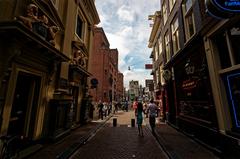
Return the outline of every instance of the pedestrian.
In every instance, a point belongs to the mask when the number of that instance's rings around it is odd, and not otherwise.
[[[135,113],[136,116],[136,111],[138,102],[138,98],[136,97],[134,102],[133,103],[132,107]]]
[[[103,105],[103,113],[106,118],[108,111],[108,107],[106,102],[104,102]]]
[[[138,102],[137,105],[137,110],[136,108],[137,114],[136,112],[137,118],[138,132],[138,133],[139,136],[143,136],[142,121],[143,123],[143,104],[140,102]]]
[[[155,135],[155,129],[156,117],[156,113],[158,109],[158,108],[154,102],[153,99],[151,99],[148,107],[149,117],[149,123],[151,127],[153,135],[154,133]]]
[[[101,118],[103,121],[103,106],[104,106],[102,102],[100,101],[102,100],[99,100],[98,104],[99,116],[99,120]]]
[[[128,101],[125,101],[125,109],[127,113],[128,111]]]

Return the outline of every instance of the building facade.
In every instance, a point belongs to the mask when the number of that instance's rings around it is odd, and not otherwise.
[[[0,113],[1,117],[0,132],[1,135],[16,135],[26,139],[29,143],[44,139],[56,139],[69,132],[72,127],[73,123],[80,123],[80,117],[82,101],[84,94],[84,90],[88,74],[87,69],[88,65],[87,61],[91,47],[91,42],[93,34],[92,29],[95,24],[99,23],[99,18],[93,0],[87,1],[71,1],[65,0],[61,1],[57,0],[53,1],[49,0],[40,1],[30,0],[22,0],[14,1],[2,0],[0,4],[1,13],[0,14],[0,74]],[[73,87],[78,87],[78,92],[74,95]],[[76,96],[80,96],[76,104],[74,101]]]
[[[139,91],[139,81],[135,81],[131,80],[133,81],[129,81],[129,90],[128,94],[129,98],[127,98],[131,101],[134,101],[136,97],[137,98],[138,98],[140,94]]]
[[[207,12],[205,1],[189,0],[176,1],[176,0],[169,1],[163,0],[161,3],[161,9],[160,13],[155,12],[154,19],[154,23],[149,40],[149,47],[153,49],[151,56],[153,59],[153,70],[156,98],[161,99],[163,103],[166,118],[169,124],[173,124],[181,130],[193,135],[196,138],[207,144],[212,148],[226,154],[230,151],[234,151],[233,155],[239,155],[239,147],[237,143],[239,142],[238,129],[238,109],[236,106],[238,102],[237,96],[239,88],[237,83],[238,79],[238,54],[236,54],[238,47],[239,27],[238,25],[239,15],[233,15],[227,19],[220,19],[213,16]],[[159,15],[161,19],[156,18]]]
[[[98,83],[98,85],[90,90],[90,94],[95,102],[101,101],[111,103],[109,102],[117,101],[122,98],[123,94],[123,74],[120,73],[118,69],[118,50],[116,49],[109,49],[110,45],[102,27],[95,27],[94,30],[94,40],[92,53],[90,57],[89,66],[89,72],[92,74],[91,79],[97,79]],[[90,84],[88,85],[91,85],[91,81]]]

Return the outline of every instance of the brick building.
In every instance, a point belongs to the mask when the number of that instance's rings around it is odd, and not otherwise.
[[[100,100],[104,102],[108,102],[117,101],[121,98],[122,98],[123,90],[122,92],[123,84],[123,76],[118,70],[118,50],[116,49],[110,49],[110,45],[102,27],[95,27],[94,30],[94,37],[93,48],[92,53],[89,60],[89,72],[92,74],[91,79],[97,79],[98,83],[97,88],[94,88],[90,90],[90,95],[94,98],[92,99],[96,102]]]

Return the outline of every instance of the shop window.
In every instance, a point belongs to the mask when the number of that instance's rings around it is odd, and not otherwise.
[[[226,76],[226,85],[229,98],[229,104],[231,105],[232,111],[231,110],[232,115],[231,116],[234,122],[233,122],[235,126],[233,127],[239,129],[240,127],[240,106],[239,108],[240,102],[240,73],[238,72],[234,73],[232,73]]]
[[[221,68],[224,69],[236,65],[240,64],[240,47],[239,43],[240,37],[240,27],[236,26],[232,27],[219,34],[214,37],[213,42],[215,42],[215,44],[217,48],[220,60]]]
[[[225,34],[221,34],[217,35],[214,39],[214,40],[216,44],[220,60],[221,68],[223,69],[231,66],[231,65],[228,49],[226,38]]]
[[[233,61],[237,64],[240,64],[240,47],[239,43],[240,39],[240,27],[234,27],[230,30],[229,34],[232,48],[233,54],[235,61]]]
[[[184,22],[185,28],[185,32],[186,40],[189,40],[195,33],[194,15],[192,6],[193,4],[193,0],[185,0],[183,3],[182,7],[183,9]]]

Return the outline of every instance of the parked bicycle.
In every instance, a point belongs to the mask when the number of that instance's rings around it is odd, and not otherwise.
[[[24,137],[16,135],[14,136],[4,136],[0,137],[0,159],[18,159],[19,157],[20,147],[19,149],[19,144],[23,138]]]

